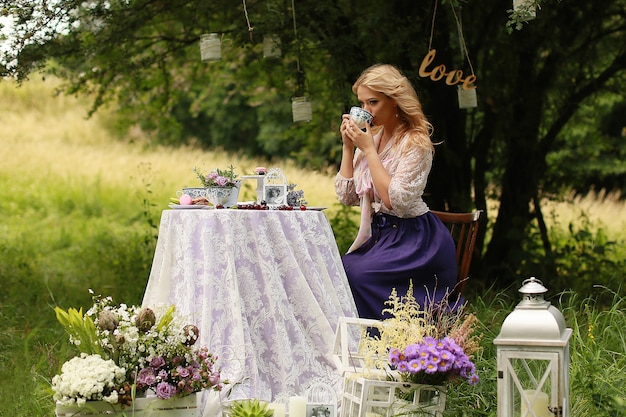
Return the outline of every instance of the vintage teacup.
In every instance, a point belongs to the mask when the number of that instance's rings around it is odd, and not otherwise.
[[[206,192],[207,194],[206,188],[200,187],[187,187],[180,190],[179,189],[176,193],[177,196],[180,197],[183,195],[188,195],[193,199],[204,197],[206,197]]]
[[[350,118],[356,123],[359,128],[364,130],[367,124],[371,124],[373,119],[373,115],[366,110],[360,107],[353,106],[350,111]]]

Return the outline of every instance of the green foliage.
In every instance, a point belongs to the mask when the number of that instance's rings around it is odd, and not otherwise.
[[[551,288],[559,290],[570,290],[579,294],[592,294],[597,286],[624,289],[620,283],[624,282],[626,267],[626,242],[623,236],[616,238],[610,238],[607,233],[607,226],[599,222],[593,222],[582,210],[576,220],[563,224],[558,218],[556,213],[551,213],[553,226],[549,229],[550,252],[546,253],[545,247],[541,242],[537,230],[533,228],[523,248],[519,253],[523,258],[522,267],[518,272],[518,276],[539,276]],[[603,300],[608,303],[612,300]]]
[[[359,226],[359,212],[355,208],[343,205],[344,204],[336,204],[337,209],[332,217],[328,218],[333,230],[340,254],[345,254],[356,237]]]
[[[528,257],[520,251],[531,219],[528,204],[540,192],[557,193],[571,185],[584,194],[590,187],[624,188],[623,108],[620,103],[626,65],[624,0],[606,0],[600,6],[585,0],[558,1],[529,0],[525,11],[511,11],[511,3],[448,0],[435,10],[432,3],[401,0],[372,0],[366,7],[348,0],[304,2],[248,1],[245,18],[240,4],[232,1],[168,0],[97,1],[78,3],[73,0],[48,2],[0,0],[3,14],[16,17],[16,36],[5,50],[3,73],[23,79],[40,67],[66,80],[65,93],[88,93],[94,98],[92,112],[108,103],[119,109],[122,138],[135,126],[149,132],[156,143],[189,144],[271,159],[288,158],[303,166],[322,170],[339,163],[341,151],[337,132],[341,114],[355,101],[350,86],[362,69],[378,61],[398,65],[413,82],[434,129],[433,139],[442,142],[429,184],[429,193],[437,206],[465,210],[487,207],[489,191],[500,201],[499,216],[486,252],[485,281],[509,284]],[[477,75],[478,107],[460,110],[455,87],[445,83],[443,69]],[[220,33],[223,60],[215,62],[200,62],[199,39],[206,32]],[[293,124],[291,117],[291,98],[307,94],[313,101],[313,122]],[[266,34],[276,34],[281,40],[282,55],[278,58],[263,58],[261,39]],[[422,60],[430,48],[438,52],[429,69],[440,68],[439,79],[420,75]],[[536,18],[529,20],[528,11],[536,11]]]
[[[102,354],[102,349],[97,340],[96,329],[95,325],[91,317],[84,315],[82,308],[78,310],[74,308],[70,308],[66,311],[57,306],[54,310],[57,319],[69,335],[71,339],[79,344],[81,351],[90,354]]]
[[[129,303],[140,303],[149,272],[155,241],[152,237],[146,239],[150,229],[144,217],[136,215],[136,206],[127,211],[112,210],[107,200],[86,198],[95,189],[89,184],[83,185],[82,191],[68,189],[63,182],[51,177],[47,178],[49,186],[42,190],[32,190],[26,178],[0,176],[0,209],[2,237],[0,244],[0,361],[0,379],[6,383],[0,383],[0,416],[35,416],[52,415],[53,406],[49,390],[51,377],[60,371],[61,363],[74,354],[73,347],[58,343],[66,338],[63,328],[55,319],[54,305],[88,307],[91,303],[88,288],[112,295]],[[123,192],[114,189],[108,193],[111,200],[127,201]],[[14,187],[26,192],[14,192]]]
[[[626,140],[624,142],[626,113],[626,105],[621,94],[607,94],[591,97],[582,104],[580,110],[573,118],[572,127],[563,137],[559,138],[556,148],[547,157],[548,171],[551,181],[547,182],[544,192],[549,193],[560,194],[564,188],[575,189],[578,194],[585,195],[588,191],[611,190],[617,190],[626,196],[626,183],[623,178],[626,171],[626,166],[623,162],[626,157]]]
[[[567,327],[573,330],[570,342],[570,416],[616,417],[624,415],[624,404],[626,400],[623,389],[626,384],[626,356],[623,347],[626,342],[625,307],[626,298],[607,288],[597,287],[594,294],[584,296],[571,292],[560,293],[550,301],[564,314]],[[500,292],[488,291],[470,302],[469,309],[477,315],[480,326],[478,332],[482,334],[481,351],[472,359],[476,365],[477,371],[481,379],[479,385],[448,390],[444,416],[495,417],[497,408],[497,374],[496,349],[493,341],[498,334],[504,320],[520,300],[514,288]]]
[[[626,411],[626,397],[624,390],[626,383],[626,355],[623,348],[626,344],[626,331],[624,327],[626,320],[626,299],[615,291],[602,287],[596,287],[593,294],[587,297],[581,297],[574,293],[568,294],[561,307],[566,319],[567,326],[572,328],[573,334],[570,341],[571,369],[570,373],[571,385],[571,415],[592,415],[602,417],[612,417],[623,416]]]

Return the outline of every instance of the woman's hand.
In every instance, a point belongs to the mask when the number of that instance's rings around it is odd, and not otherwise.
[[[348,146],[352,151],[354,147],[354,144],[352,140],[348,135],[348,130],[350,119],[350,118],[349,114],[345,114],[343,115],[342,116],[342,122],[340,128],[341,139],[344,146]]]
[[[355,146],[365,153],[372,150],[375,150],[373,136],[370,129],[370,125],[366,123],[365,132],[360,129],[353,120],[350,119],[349,115],[344,115],[344,119],[342,123],[342,139],[344,143],[348,140]]]

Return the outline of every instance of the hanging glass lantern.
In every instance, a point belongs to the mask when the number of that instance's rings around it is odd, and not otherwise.
[[[308,122],[312,120],[312,104],[310,98],[306,96],[292,98],[292,108],[293,122]]]
[[[573,331],[566,327],[565,320],[561,312],[549,302],[544,300],[543,295],[547,290],[539,279],[532,277],[524,281],[520,291],[523,295],[523,299],[507,317],[503,323],[500,333],[494,340],[497,352],[497,405],[498,417],[569,417],[569,339]]]
[[[476,87],[468,90],[464,89],[461,85],[457,85],[457,90],[458,104],[460,109],[473,108],[477,107],[477,100]]]
[[[264,58],[276,58],[281,56],[281,41],[279,36],[275,34],[271,34],[267,35],[264,35],[263,40],[263,54]]]
[[[200,42],[200,46],[201,58],[202,62],[216,61],[221,59],[221,41],[219,35],[216,33],[210,33],[201,35]]]

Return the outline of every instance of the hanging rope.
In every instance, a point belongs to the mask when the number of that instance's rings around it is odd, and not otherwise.
[[[253,27],[251,26],[247,10],[246,1],[244,0],[242,0],[243,4],[244,13],[246,20],[249,32],[250,39],[251,43],[253,40],[253,36],[252,31],[253,33]]]
[[[450,1],[452,12],[456,22],[459,39],[460,47],[466,58],[471,72],[475,76],[472,64],[470,59],[468,50],[463,34],[462,28],[462,24],[457,14],[453,4]]]
[[[293,0],[291,1],[292,5],[292,16],[294,32],[294,37],[296,41],[297,42],[298,42],[297,35],[296,13],[295,10],[295,1]],[[300,74],[299,54],[298,55],[296,61],[298,74],[299,72]]]
[[[434,36],[435,16],[436,16],[438,0],[434,0],[434,7],[431,24],[431,29],[429,43],[428,50],[429,52],[432,48],[432,41]]]

